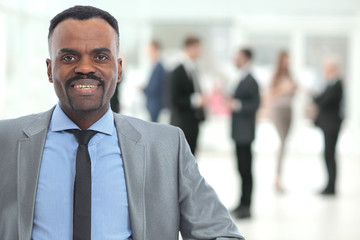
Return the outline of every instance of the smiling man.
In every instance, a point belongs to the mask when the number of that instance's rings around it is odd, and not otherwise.
[[[79,127],[86,130],[90,126],[108,111],[109,103],[110,99],[114,92],[116,83],[120,81],[122,66],[122,62],[118,55],[118,30],[113,28],[106,20],[96,17],[84,20],[69,18],[62,21],[63,15],[58,15],[52,22],[49,33],[49,50],[51,59],[46,59],[49,81],[54,83],[55,91],[59,99],[59,105],[66,115],[77,124],[80,120]],[[116,20],[112,20],[113,25],[117,26]]]
[[[213,190],[206,182],[200,174],[194,158],[181,130],[174,127],[152,123],[113,113],[110,108],[109,102],[122,71],[122,60],[118,57],[119,47],[119,33],[117,20],[107,12],[90,6],[75,6],[60,13],[51,20],[48,37],[50,58],[46,60],[48,79],[53,85],[59,101],[54,108],[45,112],[10,120],[0,121],[0,240],[62,240],[66,239],[87,240],[123,240],[127,239],[140,240],[167,240],[178,239],[179,231],[184,239],[243,239],[225,208],[221,203]]]

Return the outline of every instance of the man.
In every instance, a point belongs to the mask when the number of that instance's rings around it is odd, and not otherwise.
[[[189,144],[192,153],[195,155],[197,147],[197,141],[199,133],[199,128],[200,122],[204,121],[205,117],[204,110],[205,102],[205,98],[202,93],[201,87],[199,81],[196,64],[196,60],[200,57],[201,51],[200,39],[196,37],[187,37],[184,42],[184,51],[183,60],[181,64],[172,71],[170,78],[170,94],[171,116],[171,124],[180,127],[184,132],[186,139]]]
[[[248,49],[243,49],[238,51],[235,60],[235,64],[237,68],[241,69],[240,81],[231,100],[230,100],[229,105],[232,111],[232,137],[235,142],[238,168],[242,182],[242,189],[239,204],[233,212],[234,216],[239,219],[251,217],[250,210],[253,184],[252,173],[252,153],[251,146],[255,136],[255,129],[256,113],[260,103],[259,90],[258,85],[251,73],[251,68],[252,52]]]
[[[144,90],[144,92],[147,98],[147,102],[146,106],[150,114],[151,120],[153,122],[157,122],[159,115],[161,111],[165,106],[165,99],[164,92],[165,88],[164,86],[166,78],[166,73],[164,68],[160,60],[160,53],[161,47],[159,42],[154,40],[149,44],[148,55],[149,55],[154,67],[153,68],[148,85]]]
[[[54,240],[74,239],[95,240],[111,239],[156,240],[178,239],[179,230],[184,239],[242,239],[224,206],[220,202],[215,193],[206,183],[199,173],[195,160],[191,154],[181,131],[170,126],[150,123],[113,113],[110,109],[109,101],[114,92],[116,83],[120,81],[122,70],[122,60],[118,58],[119,44],[118,24],[114,17],[102,10],[87,6],[75,6],[60,13],[52,19],[49,30],[49,46],[50,58],[46,60],[49,81],[53,83],[59,102],[54,108],[46,112],[9,120],[0,121],[0,240],[22,239],[27,240],[49,239]]]
[[[318,96],[314,99],[318,109],[318,114],[316,118],[315,123],[322,131],[324,135],[324,144],[325,142],[324,157],[327,169],[328,181],[327,185],[320,194],[327,195],[335,195],[336,191],[336,157],[335,159],[336,146],[341,125],[342,119],[341,109],[342,95],[343,97],[342,83],[337,62],[333,59],[326,59],[323,64],[323,70],[324,76],[327,82],[327,86],[323,93]]]

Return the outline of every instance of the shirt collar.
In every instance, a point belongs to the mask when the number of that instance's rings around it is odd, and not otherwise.
[[[243,79],[249,74],[250,74],[252,67],[250,63],[248,63],[245,65],[239,70],[241,79]]]
[[[52,115],[52,116],[49,129],[51,131],[62,131],[70,129],[80,129],[63,111],[59,105],[60,104],[57,104]],[[96,122],[91,126],[87,129],[103,133],[108,135],[112,135],[114,124],[114,117],[111,110],[109,105],[109,108],[105,114]]]
[[[185,69],[187,73],[187,74],[191,76],[191,73],[196,69],[196,65],[195,61],[191,59],[188,55],[184,53],[183,55],[183,59],[182,61]]]
[[[328,80],[327,81],[327,86],[332,86],[336,84],[340,79],[336,77]]]
[[[240,70],[237,72],[237,81],[238,79],[237,83],[239,83],[240,80],[240,82],[243,81],[250,73],[250,71],[246,71]]]

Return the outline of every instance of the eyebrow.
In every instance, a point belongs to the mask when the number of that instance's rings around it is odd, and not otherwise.
[[[111,50],[110,49],[105,47],[100,47],[102,48],[96,48],[91,51],[91,52],[95,53],[104,52],[111,53]]]
[[[77,53],[77,51],[73,49],[69,48],[63,48],[61,49],[60,49],[58,53]]]
[[[91,51],[92,53],[96,53],[103,52],[111,53],[111,50],[109,48],[103,47],[99,47],[101,48],[96,48]],[[79,52],[75,50],[70,48],[63,48],[59,50],[59,53],[77,53]]]

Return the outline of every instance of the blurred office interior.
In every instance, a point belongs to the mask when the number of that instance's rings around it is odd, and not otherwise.
[[[360,232],[353,221],[359,222],[360,210],[355,200],[360,201],[359,183],[360,155],[360,0],[354,0],[301,0],[286,1],[282,0],[264,0],[250,1],[228,0],[169,1],[163,0],[102,1],[0,0],[0,119],[9,118],[46,110],[56,104],[57,98],[47,78],[45,60],[48,56],[47,37],[50,18],[62,10],[73,5],[92,5],[108,11],[118,19],[120,30],[120,55],[123,59],[123,80],[119,97],[123,113],[148,120],[144,95],[140,90],[148,79],[150,63],[146,53],[147,44],[154,38],[163,44],[163,61],[169,71],[178,63],[182,41],[188,34],[198,36],[202,39],[201,75],[207,94],[214,94],[218,88],[233,83],[235,74],[233,63],[234,52],[240,47],[251,47],[254,52],[254,71],[263,93],[267,92],[278,54],[281,50],[287,50],[290,56],[291,72],[298,86],[293,108],[294,121],[288,141],[284,176],[287,187],[291,189],[284,197],[275,196],[271,185],[275,169],[275,155],[280,143],[265,106],[259,114],[257,136],[254,146],[256,157],[256,193],[255,216],[253,220],[238,222],[240,231],[254,239],[354,239],[360,239]],[[320,92],[324,84],[321,71],[322,59],[330,56],[339,59],[345,87],[344,112],[345,119],[338,144],[340,172],[339,195],[337,199],[321,199],[311,194],[322,186],[325,176],[322,159],[323,141],[320,130],[314,127],[309,111],[311,104],[310,92]],[[230,118],[226,111],[219,111],[210,108],[208,120],[203,124],[200,139],[199,165],[204,174],[214,186],[227,207],[233,207],[237,199],[237,183],[232,142],[230,138]],[[300,226],[307,226],[309,219],[315,223],[332,219],[318,229],[305,227],[305,233],[296,232],[296,228],[290,227],[291,220]],[[324,235],[330,229],[337,228],[337,221],[351,221],[343,231],[339,229]],[[300,211],[289,212],[290,205],[298,200]],[[168,112],[164,111],[160,122],[168,123]],[[308,209],[315,215],[301,215],[301,209]],[[261,204],[262,199],[270,199],[268,208]],[[287,226],[288,233],[282,233],[282,226]],[[224,175],[217,175],[215,170],[223,171]],[[303,185],[299,178],[307,178]],[[306,235],[308,229],[313,238]],[[290,235],[292,230],[297,236]],[[295,213],[301,217],[292,217]]]

